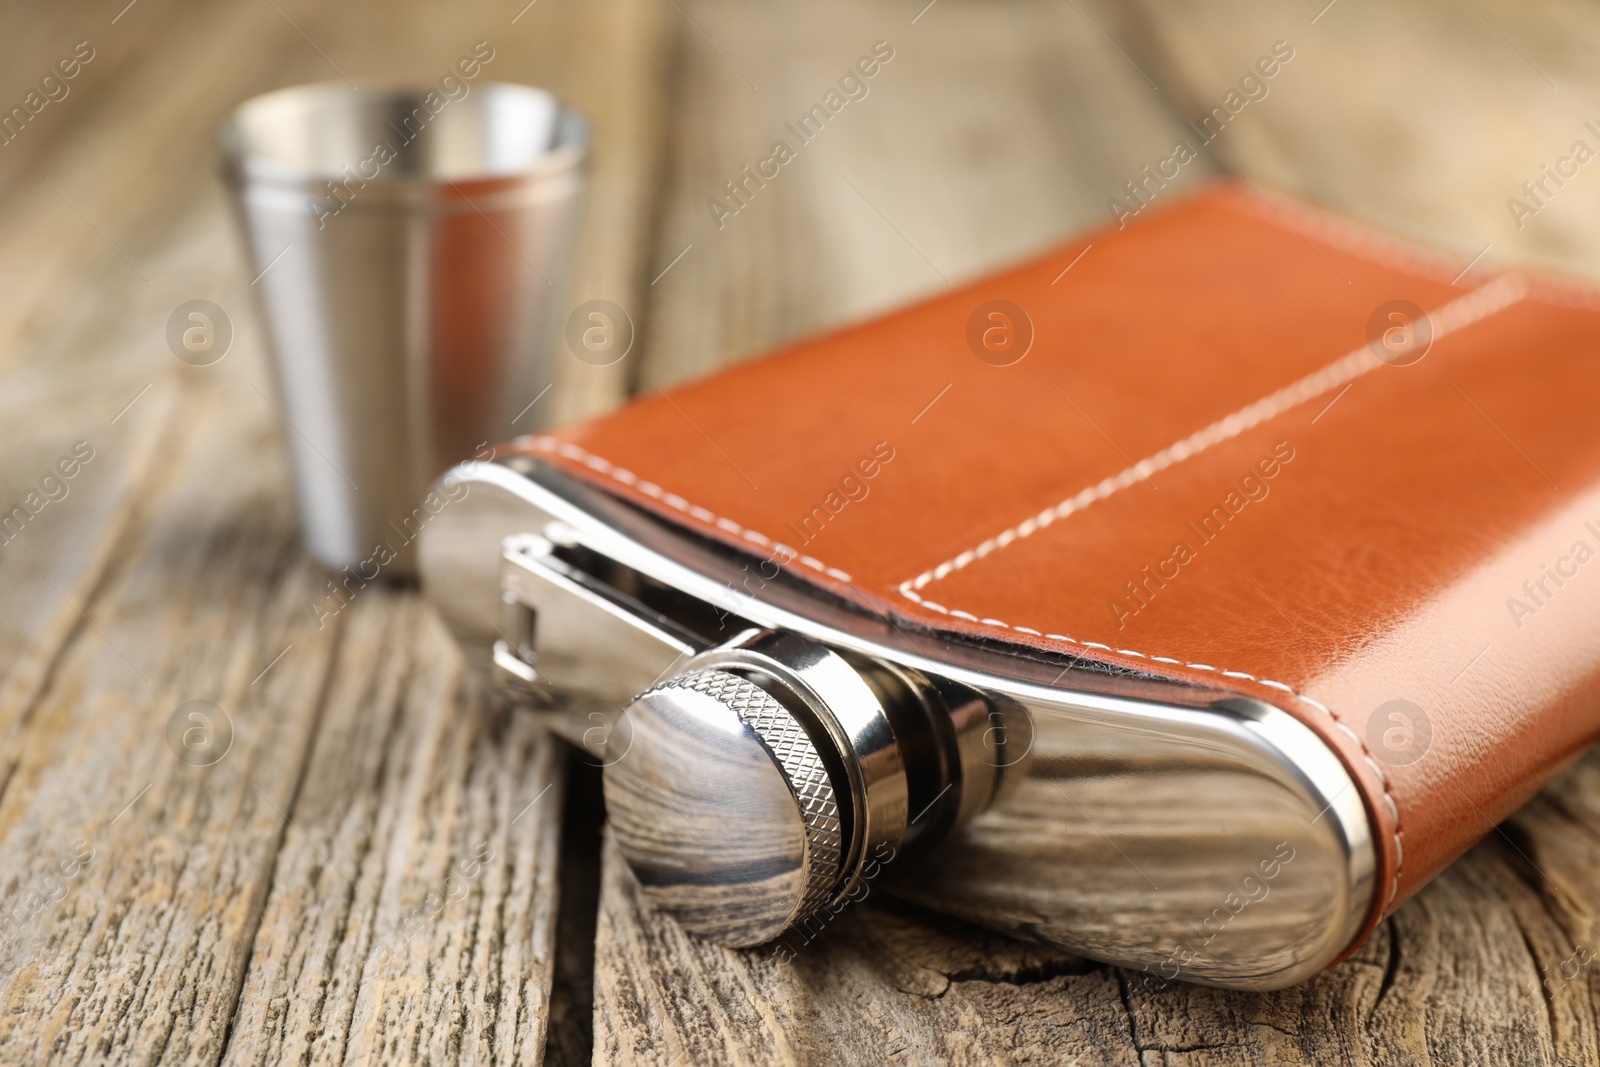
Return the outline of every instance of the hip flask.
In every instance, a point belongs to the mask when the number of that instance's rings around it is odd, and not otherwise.
[[[662,920],[730,946],[796,953],[850,903],[880,890],[988,927],[1166,978],[1261,991],[1300,982],[1354,951],[1375,925],[1579,753],[1600,727],[1600,655],[1578,635],[1600,623],[1600,582],[1581,573],[1599,538],[1600,452],[1586,421],[1600,400],[1598,300],[1573,286],[1514,275],[1455,275],[1459,265],[1321,212],[1225,184],[927,303],[811,340],[550,435],[519,438],[445,476],[452,492],[420,537],[423,585],[450,627],[505,692],[544,710],[554,728],[603,763],[610,833]]]

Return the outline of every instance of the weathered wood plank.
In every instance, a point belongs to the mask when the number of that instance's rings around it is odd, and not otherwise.
[[[282,818],[309,744],[335,629],[319,631],[305,605],[322,578],[298,559],[282,507],[283,473],[278,464],[247,462],[271,443],[266,419],[242,420],[221,404],[197,408],[163,444],[168,463],[145,503],[150,518],[124,540],[117,559],[20,734],[18,764],[0,806],[0,895],[7,917],[0,980],[0,1056],[22,1060],[215,1058],[220,1050],[283,828]],[[233,723],[233,746],[214,767],[181,763],[167,737],[169,722],[179,714],[175,738],[198,723],[177,710],[191,699],[215,703],[210,719]],[[69,872],[59,867],[63,858],[86,848],[93,858]],[[260,672],[287,647],[295,669]]]
[[[596,1061],[604,1063],[719,1063],[746,1064],[1060,1062],[1069,1054],[1090,1062],[1132,1061],[1116,975],[1054,949],[1023,944],[887,901],[872,900],[843,914],[829,933],[787,960],[770,951],[735,952],[689,936],[673,923],[652,918],[620,856],[609,842],[604,854],[597,977]]]
[[[575,301],[599,295],[628,307],[644,330],[637,357],[603,370],[570,361],[550,398],[568,416],[611,403],[623,371],[647,386],[706,370],[769,344],[935,290],[1106,216],[1106,201],[1279,36],[1300,48],[1294,64],[1193,168],[1230,168],[1473,254],[1594,270],[1588,171],[1517,231],[1503,202],[1581,134],[1595,19],[1569,10],[1563,27],[1511,6],[1383,8],[1312,5],[1167,7],[1142,20],[1108,8],[939,4],[775,12],[710,1],[673,12],[645,0],[600,4],[487,5],[353,12],[283,4],[222,8],[142,0],[113,29],[69,101],[0,157],[0,183],[15,205],[0,222],[8,284],[0,299],[6,369],[5,487],[31,482],[71,425],[98,426],[148,381],[156,386],[115,428],[104,485],[83,480],[0,565],[9,614],[0,693],[6,784],[0,795],[0,907],[28,913],[0,934],[0,1059],[535,1058],[549,965],[556,788],[508,830],[506,818],[562,773],[522,719],[479,721],[435,624],[409,595],[370,589],[324,631],[307,608],[326,577],[297,560],[272,415],[250,386],[270,381],[251,330],[247,286],[210,173],[209,127],[235,99],[280,83],[338,76],[294,25],[352,75],[428,74],[480,37],[496,43],[502,76],[553,86],[597,117],[597,169]],[[1355,959],[1303,988],[1262,998],[1142,984],[1140,978],[993,937],[875,898],[789,964],[702,946],[644,912],[614,854],[607,854],[597,966],[597,1061],[820,1062],[1596,1062],[1593,887],[1600,875],[1600,761],[1589,757],[1381,929]],[[870,88],[719,229],[706,204],[879,39],[896,49]],[[240,349],[212,374],[174,366],[159,339],[170,307],[201,294],[238,313]],[[233,750],[212,768],[178,764],[162,735],[167,716],[192,696],[224,705],[238,730]],[[496,857],[380,968],[376,943],[483,840]],[[0,44],[13,83],[75,23],[55,11]],[[670,145],[659,229],[650,222],[656,150]],[[96,385],[65,401],[67,375],[93,375]],[[666,36],[681,48],[667,94]]]
[[[9,612],[1,673],[0,905],[24,916],[0,934],[0,1059],[270,1061],[287,1057],[538,1062],[548,1011],[563,760],[522,715],[486,722],[447,639],[414,595],[372,589],[323,629],[312,610],[328,579],[296,550],[277,424],[248,282],[215,174],[210,131],[234,101],[278,85],[350,75],[433,79],[479,38],[498,49],[491,76],[548,85],[591,113],[600,133],[580,284],[628,304],[641,281],[657,98],[650,89],[664,54],[660,14],[642,3],[545,3],[525,12],[495,4],[345,10],[306,4],[223,9],[144,0],[106,34],[70,98],[0,157],[0,181],[19,207],[0,221],[0,249],[13,282],[0,295],[0,335],[6,337],[5,489],[37,480],[60,435],[93,431],[98,461],[0,559]],[[199,295],[222,304],[239,330],[233,353],[215,368],[186,368],[165,351],[163,328],[172,306]],[[213,768],[180,765],[162,735],[169,714],[190,695],[223,705],[237,730],[233,750]],[[569,359],[571,411],[614,403],[621,378]],[[55,19],[0,46],[18,71],[72,22]],[[103,426],[135,394],[142,398],[110,431]],[[92,381],[71,394],[69,376]]]
[[[1460,253],[1463,266],[1487,247],[1484,263],[1533,265],[1600,277],[1600,200],[1593,194],[1600,177],[1589,164],[1570,163],[1574,175],[1548,180],[1546,173],[1583,141],[1591,156],[1600,153],[1600,116],[1592,106],[1600,76],[1589,57],[1600,43],[1600,18],[1577,4],[1543,10],[1494,0],[1458,5],[1423,0],[1375,6],[1307,0],[1286,5],[1258,0],[1211,0],[1201,5],[1144,0],[1126,39],[1136,60],[1162,72],[1164,89],[1182,118],[1199,126],[1275,41],[1287,41],[1295,56],[1266,86],[1266,97],[1244,105],[1203,150],[1223,167]],[[1528,181],[1544,183],[1544,190],[1523,188]],[[1530,210],[1513,213],[1513,199]]]
[[[537,1062],[543,1042],[552,952],[556,863],[562,798],[561,753],[524,711],[499,721],[489,719],[441,625],[414,595],[375,588],[360,590],[348,612],[310,764],[293,802],[280,801],[290,819],[224,1060],[233,1064],[351,1059],[355,1062]]]
[[[270,422],[245,418],[243,435],[219,437],[210,376],[179,366],[161,340],[167,312],[182,298],[221,292],[207,284],[226,251],[196,258],[192,227],[160,233],[165,251],[129,264],[120,219],[169,221],[192,214],[210,173],[189,173],[189,160],[149,151],[196,110],[161,93],[198,68],[190,99],[201,94],[216,57],[175,62],[217,27],[202,14],[155,3],[156,29],[120,24],[109,36],[87,31],[98,51],[69,96],[9,146],[8,192],[25,210],[6,215],[7,277],[0,318],[14,360],[6,372],[8,461],[53,447],[43,427],[87,441],[96,453],[69,494],[6,548],[8,623],[26,628],[26,639],[7,643],[3,697],[7,782],[0,814],[6,883],[0,895],[12,920],[4,953],[8,1059],[142,1057],[220,1047],[282,822],[255,794],[195,776],[166,748],[165,720],[190,695],[227,704],[236,724],[270,688],[296,711],[270,720],[264,757],[255,759],[256,737],[229,754],[271,792],[296,781],[327,657],[322,639],[300,638],[301,668],[251,687],[250,680],[305,627],[300,603],[319,579],[292,561],[281,470],[252,460],[274,444]],[[43,180],[96,174],[104,198],[74,204]],[[97,861],[62,878],[62,839],[93,849]],[[39,473],[7,462],[7,488]],[[62,903],[40,903],[40,885],[70,893]],[[236,821],[241,829],[229,850],[213,845]],[[165,173],[116,164],[129,156]],[[262,531],[253,553],[241,531]],[[150,792],[118,816],[143,785]]]
[[[238,310],[245,297],[244,278],[222,295],[239,272],[216,245],[216,233],[198,234],[192,222],[199,207],[220,219],[220,199],[212,195],[210,170],[189,173],[189,160],[135,149],[141,137],[168,143],[173,111],[162,112],[147,96],[162,91],[154,69],[198,42],[180,31],[164,53],[158,42],[165,24],[216,29],[189,8],[163,0],[145,7],[151,24],[56,10],[27,33],[5,38],[9,74],[32,70],[34,81],[76,40],[90,39],[95,51],[62,100],[51,104],[0,150],[0,186],[19,208],[0,221],[0,256],[12,281],[0,294],[0,333],[7,337],[3,386],[6,511],[21,503],[62,451],[83,440],[96,456],[68,486],[68,496],[41,511],[28,530],[0,547],[0,579],[6,586],[5,641],[0,643],[0,766],[2,783],[10,744],[88,602],[151,475],[151,466],[182,387],[217,375],[183,366],[164,349],[166,315],[181,301],[202,293]],[[160,235],[161,248],[131,264],[122,258],[121,218],[153,213],[170,222],[175,205],[181,220]],[[50,182],[83,173],[118,174],[124,181],[100,183],[104,199],[68,201]],[[167,164],[158,177],[117,167],[113,160],[131,155]]]
[[[135,493],[155,455],[171,406],[171,396],[163,392],[119,416],[119,408],[137,393],[139,386],[130,386],[127,396],[114,398],[103,389],[80,390],[52,396],[24,395],[0,403],[0,419],[5,423],[5,470],[0,476],[0,586],[5,592],[5,612],[0,614],[0,796],[16,759],[14,739],[66,640],[83,624],[75,606],[88,603],[136,501]]]
[[[594,950],[601,875],[601,843],[605,818],[600,769],[588,758],[577,754],[570,762],[562,829],[562,852],[560,860],[556,945],[545,1061],[550,1067],[577,1067],[593,1062],[593,1026],[595,971]]]
[[[50,136],[30,141],[33,126],[4,151],[17,153],[20,172],[8,194],[14,207],[0,222],[0,245],[24,260],[0,295],[0,336],[7,370],[48,381],[72,374],[105,373],[107,367],[173,363],[161,340],[167,316],[180,301],[205,293],[207,278],[172,269],[174,251],[185,247],[197,209],[224,217],[210,137],[215,122],[235,99],[299,75],[325,77],[300,55],[306,42],[272,7],[143,8],[143,1],[93,39],[105,48],[83,71],[59,114],[41,113],[35,126],[50,121]],[[215,244],[227,230],[208,231],[213,277],[225,253]],[[130,326],[142,332],[144,344],[129,349],[114,343]],[[223,277],[247,273],[230,262]],[[91,312],[85,313],[85,294],[91,293]]]

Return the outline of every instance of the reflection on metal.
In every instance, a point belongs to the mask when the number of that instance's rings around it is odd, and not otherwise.
[[[649,900],[693,932],[732,946],[760,945],[776,937],[827,900],[840,875],[846,828],[827,767],[803,727],[775,697],[748,679],[721,669],[694,669],[642,695],[629,709],[634,752],[608,767],[605,779],[607,810],[614,837]]]
[[[1305,979],[1340,955],[1372,904],[1374,856],[1367,815],[1342,763],[1310,730],[1276,707],[1218,691],[899,628],[764,568],[522,457],[456,470],[471,491],[423,532],[423,583],[460,639],[508,683],[566,695],[548,710],[553,727],[604,759],[614,833],[650,898],[693,930],[737,946],[762,942],[801,922],[820,899],[835,907],[866,879],[931,908],[1168,978],[1266,990]]]
[[[509,538],[503,549],[501,580],[505,613],[515,624],[515,632],[495,642],[495,665],[516,679],[531,682],[536,661],[538,682],[558,692],[584,691],[599,698],[624,704],[653,684],[678,663],[706,645],[675,623],[554,555],[554,544],[535,534]],[[602,649],[610,669],[597,677],[594,667],[596,649]],[[560,626],[538,626],[540,618],[563,620]]]
[[[393,577],[414,572],[416,532],[459,497],[450,484],[429,495],[428,487],[444,470],[514,427],[524,433],[546,423],[552,404],[535,405],[560,365],[555,343],[583,188],[590,135],[587,121],[544,91],[506,83],[463,83],[445,108],[429,85],[320,83],[278,90],[245,102],[222,124],[219,141],[279,384],[273,403],[284,417],[303,537],[310,554],[333,568]]]

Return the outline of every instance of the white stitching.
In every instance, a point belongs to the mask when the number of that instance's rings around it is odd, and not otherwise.
[[[1428,246],[1414,244],[1385,232],[1369,228],[1347,217],[1298,201],[1275,202],[1254,191],[1235,186],[1234,193],[1239,206],[1264,220],[1303,237],[1310,233],[1348,253],[1379,263],[1404,269],[1453,285],[1460,276],[1458,261]],[[1290,215],[1296,222],[1285,224]]]
[[[1456,285],[1466,276],[1477,276],[1488,272],[1476,266],[1464,275],[1456,267],[1457,260],[1428,246],[1415,244],[1383,231],[1369,228],[1345,216],[1298,201],[1262,203],[1264,196],[1236,187],[1234,191],[1240,205],[1254,214],[1285,229],[1293,229],[1301,236],[1311,234],[1349,253]],[[1532,282],[1533,295],[1547,303],[1590,310],[1600,310],[1600,293],[1591,282],[1541,274]],[[1284,226],[1286,216],[1296,220],[1294,226]]]
[[[1240,671],[1222,670],[1212,665],[1190,662],[1128,649],[1113,649],[1101,643],[1081,640],[1059,633],[1043,635],[1049,639],[1071,644],[1087,649],[1096,649],[1167,664],[1177,665],[1200,671],[1217,671],[1224,676],[1253,682],[1286,693],[1326,716],[1335,728],[1355,742],[1380,784],[1393,827],[1392,834],[1396,858],[1394,877],[1383,907],[1386,911],[1397,895],[1403,863],[1402,838],[1403,834],[1397,805],[1392,795],[1387,777],[1375,761],[1366,743],[1333,713],[1328,706],[1285,683]],[[923,599],[913,592],[902,589],[906,596],[923,606],[943,614],[972,619],[967,613],[953,611]],[[1005,624],[996,620],[983,620],[978,624],[1001,627],[1019,633],[1038,634],[1034,630]]]
[[[920,597],[917,590],[1053,523],[1117,492],[1152,473],[1158,472],[1261,424],[1291,408],[1350,382],[1383,364],[1364,346],[1118,473],[898,586],[900,594],[930,610],[994,627],[1030,634],[1037,632],[991,619],[978,620],[969,612],[949,609]],[[1398,809],[1387,778],[1363,739],[1343,723],[1327,706],[1284,683],[1241,672],[1073,639],[1065,635],[1051,634],[1047,637],[1084,647],[1205,671],[1216,671],[1226,677],[1250,681],[1285,693],[1319,711],[1357,746],[1379,783],[1391,820],[1396,867],[1384,908],[1390,907],[1398,892],[1403,864],[1403,834]],[[1504,275],[1451,302],[1430,315],[1434,340],[1495,314],[1529,295],[1525,281],[1513,275]]]
[[[545,436],[524,437],[517,442],[540,451],[555,452],[646,494],[702,521],[710,515],[716,527],[756,543],[788,554],[790,558],[847,582],[853,581],[848,573],[824,565],[811,556],[801,556],[786,545],[775,542],[728,519],[715,516],[705,509],[689,505],[675,494],[668,494],[653,483],[640,480],[636,475],[574,445]],[[1398,890],[1402,856],[1401,845],[1402,834],[1397,808],[1386,779],[1357,735],[1336,718],[1325,705],[1283,683],[1236,671],[1220,671],[1224,676],[1251,681],[1283,691],[1327,715],[1340,730],[1360,744],[1368,763],[1380,781],[1394,827],[1393,836],[1397,859],[1396,872],[1384,908],[1392,902]],[[1114,649],[1098,642],[1080,641],[1065,634],[1050,633],[1042,635],[1046,639],[1203,671],[1219,671],[1217,667],[1126,649]],[[927,609],[991,628],[999,628],[1038,637],[1039,631],[1026,627],[1013,626],[994,618],[979,619],[971,613],[949,609],[902,587],[901,592]]]
[[[515,443],[545,452],[555,452],[609,477],[690,516],[759,545],[787,555],[788,559],[781,562],[795,561],[844,582],[854,581],[849,573],[826,565],[812,556],[802,555],[782,542],[776,542],[727,518],[717,516],[706,509],[692,505],[676,494],[668,493],[653,483],[639,479],[637,475],[583,449],[576,445],[543,435],[519,438]]]
[[[1559,306],[1579,308],[1587,310],[1600,310],[1600,295],[1591,284],[1562,278],[1540,277],[1533,280],[1534,295],[1542,301]]]
[[[1183,439],[997,535],[900,584],[900,592],[906,596],[994,552],[1114,494],[1153,473],[1157,473],[1259,425],[1288,410],[1324,394],[1384,365],[1365,345],[1286,386],[1230,414]],[[1481,320],[1521,300],[1528,293],[1524,281],[1513,275],[1505,275],[1455,300],[1429,315],[1435,340]]]

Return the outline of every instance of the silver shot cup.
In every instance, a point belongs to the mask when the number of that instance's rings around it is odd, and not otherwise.
[[[246,101],[217,133],[227,180],[235,198],[273,356],[304,541],[311,556],[335,568],[353,567],[364,579],[413,575],[415,538],[449,498],[428,490],[439,474],[496,442],[537,429],[552,405],[533,403],[553,381],[558,327],[585,175],[589,135],[586,121],[545,91],[517,85],[452,79],[449,96],[432,86],[316,84],[277,91]]]

